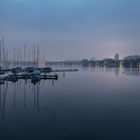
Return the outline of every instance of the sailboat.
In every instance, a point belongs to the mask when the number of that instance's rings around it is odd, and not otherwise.
[[[7,71],[7,57],[5,52],[5,48],[4,43],[5,45],[4,40],[4,36],[0,41],[0,80],[3,80],[9,76],[9,74],[4,73],[3,70],[6,71]]]

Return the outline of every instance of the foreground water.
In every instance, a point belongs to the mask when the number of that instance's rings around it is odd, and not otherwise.
[[[27,139],[64,140],[139,140],[140,138],[140,73],[139,69],[120,69],[110,68],[106,69],[102,68],[80,68],[80,72],[68,73],[60,73],[58,81],[42,81],[34,86],[30,81],[20,80],[16,83],[7,82],[3,85],[0,86],[1,90],[0,95],[0,139]]]

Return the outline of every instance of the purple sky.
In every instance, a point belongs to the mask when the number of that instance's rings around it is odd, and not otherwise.
[[[39,43],[41,48],[41,53],[43,57],[44,54],[46,58],[52,60],[56,60],[79,59],[86,58],[90,59],[95,57],[99,59],[106,57],[113,57],[115,53],[119,53],[121,57],[132,54],[140,54],[140,1],[138,0],[0,0],[0,37],[4,36],[6,41],[6,45],[8,49],[12,52],[13,48],[20,48],[24,46],[24,43],[28,43],[28,46],[32,46],[34,42]]]

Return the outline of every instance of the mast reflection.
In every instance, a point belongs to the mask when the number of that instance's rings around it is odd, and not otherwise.
[[[5,83],[7,84],[1,84],[0,87],[0,110],[2,119],[4,120],[5,116],[5,111],[6,101],[8,90],[8,82]]]
[[[12,108],[9,110],[13,109],[16,110],[20,108],[20,110],[23,110],[20,107],[21,99],[23,102],[23,107],[25,109],[29,109],[30,105],[33,104],[33,109],[37,111],[38,113],[40,110],[44,111],[41,109],[40,108],[40,91],[42,83],[40,83],[45,81],[38,81],[34,82],[30,80],[19,80],[15,82],[9,81],[0,81],[0,116],[2,120],[4,120],[6,115],[5,110],[6,112],[6,103],[7,105],[7,111],[9,106],[9,104]],[[54,80],[50,80],[50,83],[51,81],[53,86],[55,84]],[[33,102],[29,102],[30,100],[30,95]],[[9,96],[6,95],[10,94],[9,95]],[[49,112],[51,110],[50,108]],[[8,102],[7,100],[8,97]],[[11,105],[12,102],[12,107]]]

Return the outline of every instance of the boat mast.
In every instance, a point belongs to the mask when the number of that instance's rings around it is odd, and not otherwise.
[[[2,44],[2,40],[0,40],[0,67],[2,67],[2,55],[1,48],[2,50],[1,46],[2,48],[1,42]]]
[[[24,45],[24,67],[26,67],[26,42]]]
[[[21,53],[21,49],[19,49],[19,59],[20,63],[19,61],[19,66],[22,67],[22,58]]]
[[[34,42],[34,67],[36,67],[36,44]]]
[[[39,49],[39,45],[38,43],[37,50],[37,67],[39,67],[39,52],[40,54]]]
[[[29,55],[28,53],[29,57],[29,68],[30,66],[30,47],[28,47],[28,49]]]
[[[8,49],[6,47],[6,56],[7,68],[9,65],[9,60]]]
[[[3,51],[3,66],[4,64],[7,70],[6,58],[5,49],[4,36],[2,39],[2,43],[3,47],[2,45]]]
[[[15,56],[16,48],[14,48],[14,67],[16,67]]]
[[[17,68],[19,65],[19,59],[18,61],[19,58],[18,53],[18,49],[17,51]]]
[[[33,65],[33,46],[31,46],[31,55],[32,67]]]

